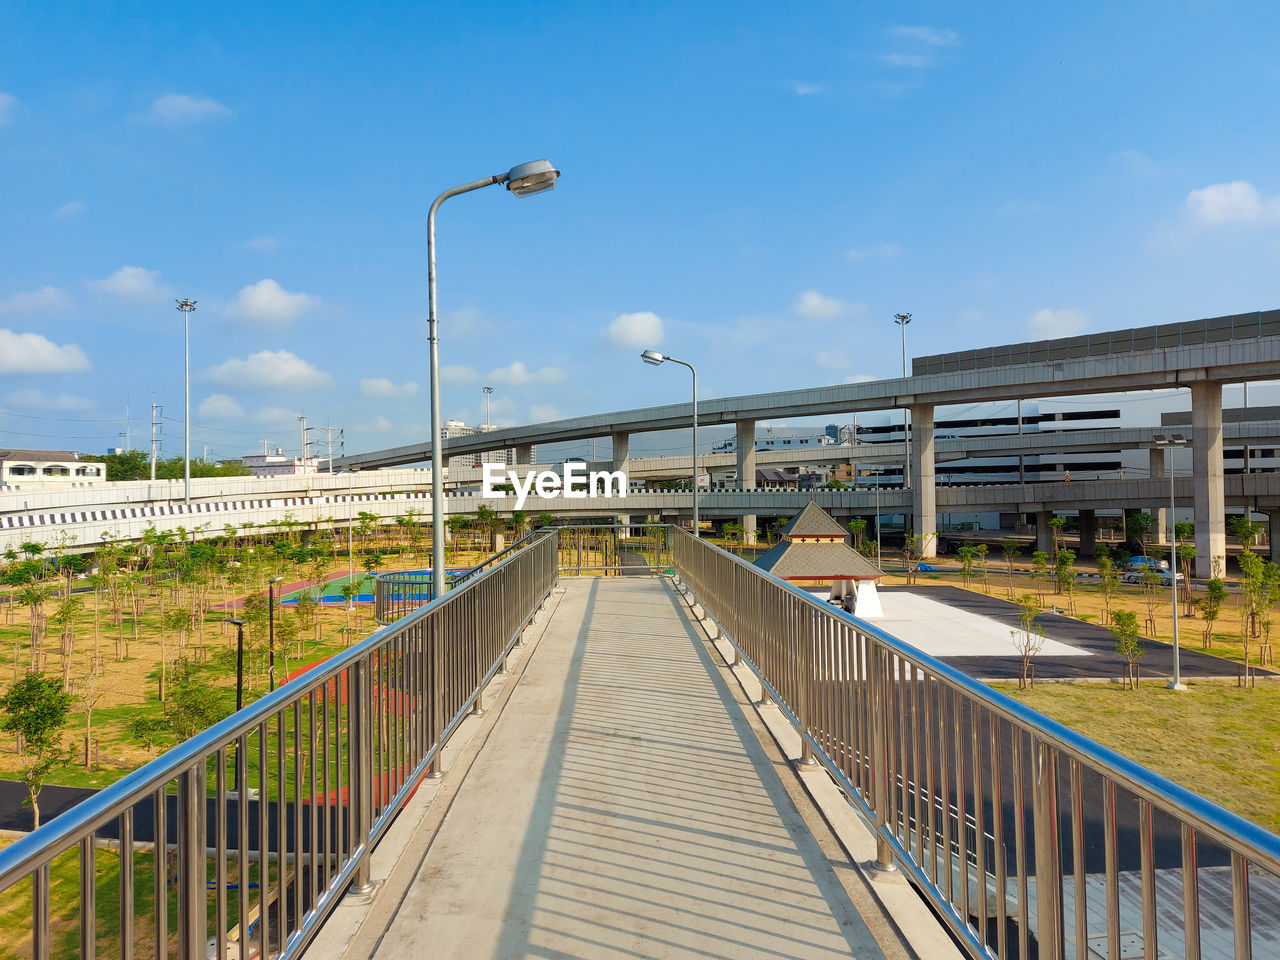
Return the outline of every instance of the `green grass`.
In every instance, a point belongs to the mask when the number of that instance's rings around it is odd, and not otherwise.
[[[1080,683],[1039,684],[1032,690],[1018,690],[1015,683],[996,683],[991,686],[1216,803],[1272,831],[1280,833],[1280,684],[1265,681],[1254,688],[1239,688],[1231,681],[1191,681],[1187,692],[1170,691],[1160,682],[1144,682],[1137,692],[1123,690],[1118,684]]]

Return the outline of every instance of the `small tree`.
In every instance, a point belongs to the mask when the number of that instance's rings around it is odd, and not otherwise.
[[[1126,673],[1123,679],[1125,689],[1138,689],[1138,662],[1145,652],[1135,612],[1125,610],[1116,610],[1112,615],[1110,628],[1115,640],[1115,648],[1126,660]]]
[[[1031,659],[1042,650],[1045,638],[1042,628],[1033,622],[1042,611],[1034,595],[1026,594],[1018,598],[1020,628],[1009,633],[1021,661],[1019,689],[1034,685],[1034,675],[1031,669]]]
[[[40,826],[38,799],[48,775],[57,765],[70,759],[69,752],[62,747],[62,735],[74,697],[62,688],[61,681],[38,672],[30,672],[15,682],[0,700],[0,710],[6,715],[0,728],[19,737],[23,759],[22,781],[29,795],[25,803],[33,809],[33,828]]]
[[[1075,613],[1074,597],[1075,573],[1072,566],[1076,558],[1075,552],[1066,548],[1059,548],[1055,566],[1055,577],[1058,593],[1065,596],[1068,612]]]
[[[1242,548],[1250,550],[1262,528],[1261,523],[1254,522],[1248,512],[1246,514],[1230,517],[1227,522],[1227,529],[1229,534],[1237,539]]]
[[[1031,576],[1040,602],[1043,606],[1045,586],[1049,576],[1048,552],[1037,550],[1032,555],[1033,566]]]
[[[904,543],[904,561],[906,568],[906,577],[908,585],[915,583],[918,578],[918,572],[930,543],[936,538],[936,534],[921,535],[913,531],[906,536]]]
[[[974,546],[970,544],[964,544],[957,551],[957,558],[960,562],[962,575],[965,587],[967,588],[971,586],[971,581],[974,571],[974,566],[976,559],[976,550]]]
[[[982,582],[982,588],[984,593],[989,593],[990,589],[990,584],[988,564],[988,556],[989,548],[986,543],[979,543],[974,546],[976,563]]]
[[[1006,563],[1008,576],[1008,587],[1009,597],[1012,598],[1014,594],[1013,578],[1014,574],[1014,560],[1020,553],[1022,549],[1022,542],[1013,538],[1001,540],[1001,549]]]
[[[1225,582],[1220,577],[1214,577],[1207,582],[1204,595],[1197,603],[1204,626],[1202,634],[1202,647],[1208,649],[1211,644],[1213,627],[1221,612],[1223,604],[1227,598],[1228,592]]]
[[[1156,612],[1161,599],[1163,580],[1161,576],[1151,569],[1147,569],[1142,572],[1140,579],[1143,600],[1146,611],[1146,630],[1153,635],[1157,632],[1156,621]]]
[[[1056,558],[1058,551],[1062,549],[1063,532],[1066,522],[1066,518],[1058,516],[1054,516],[1047,521],[1052,531],[1053,554]]]
[[[225,717],[227,713],[215,688],[195,675],[188,662],[182,661],[175,672],[163,713],[165,726],[181,743]]]
[[[157,737],[167,726],[164,717],[153,712],[147,711],[133,718],[130,722],[128,728],[130,738],[143,747],[154,756],[154,749]]]
[[[847,524],[852,536],[852,545],[853,549],[861,551],[863,542],[868,524],[866,520],[860,518],[849,521]]]
[[[1105,626],[1110,622],[1111,614],[1111,605],[1120,592],[1121,575],[1109,556],[1101,556],[1098,560],[1098,568],[1101,581],[1103,601],[1103,613],[1102,622]]]
[[[1136,548],[1139,553],[1143,552],[1146,539],[1154,523],[1154,518],[1150,513],[1140,512],[1126,516],[1125,521],[1125,530],[1126,538],[1130,545]]]
[[[1194,615],[1195,605],[1193,597],[1193,585],[1192,573],[1197,550],[1193,542],[1186,541],[1180,541],[1177,547],[1177,556],[1185,584],[1181,591],[1186,605],[1186,612],[1188,616]],[[1179,523],[1178,528],[1191,525]]]

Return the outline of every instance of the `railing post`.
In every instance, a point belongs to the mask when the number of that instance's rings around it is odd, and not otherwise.
[[[351,665],[349,715],[353,781],[350,798],[353,808],[353,833],[351,845],[353,852],[363,846],[359,863],[350,891],[351,895],[367,895],[373,888],[370,877],[371,861],[370,837],[372,825],[374,748],[373,741],[371,663],[367,657]]]
[[[797,687],[800,701],[798,705],[797,716],[800,725],[801,747],[800,764],[809,765],[817,763],[808,737],[812,724],[812,708],[814,689],[814,665],[813,648],[819,628],[819,613],[811,609],[808,621],[808,629],[803,628],[805,621],[801,621],[795,634],[797,642],[800,647],[799,656],[794,658],[799,674]]]
[[[891,790],[889,764],[887,702],[885,685],[887,672],[884,662],[890,654],[873,642],[869,642],[866,660],[867,677],[866,681],[872,725],[869,749],[873,788],[873,801],[876,823],[877,858],[874,867],[883,872],[896,871],[891,845],[888,838],[889,822],[888,811]]]
[[[1064,954],[1064,932],[1061,864],[1058,816],[1057,755],[1053,746],[1032,737],[1034,772],[1033,795],[1033,820],[1036,886],[1037,934],[1040,956],[1046,960],[1061,960]]]
[[[206,950],[207,920],[206,889],[206,840],[203,827],[205,800],[205,761],[201,761],[178,777],[178,855],[179,899],[178,916],[179,956],[186,958],[201,957]],[[282,783],[279,802],[284,803]]]

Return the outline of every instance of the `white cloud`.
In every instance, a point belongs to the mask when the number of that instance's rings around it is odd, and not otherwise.
[[[879,379],[877,376],[868,374],[854,374],[844,378],[842,382],[845,384],[856,384],[875,381]]]
[[[939,47],[957,46],[960,42],[960,38],[956,31],[948,28],[936,28],[925,26],[895,26],[889,31],[891,35],[918,41],[930,46]]]
[[[924,69],[932,66],[934,61],[932,56],[924,54],[914,54],[895,53],[882,55],[880,60],[889,66],[914,69]]]
[[[0,301],[0,316],[21,314],[50,313],[66,310],[71,307],[71,299],[60,289],[44,285],[37,290],[17,293]]]
[[[815,319],[829,320],[859,312],[863,309],[861,305],[849,303],[840,299],[826,296],[813,289],[802,291],[793,305],[793,311],[799,315]]]
[[[0,127],[10,122],[12,109],[17,103],[17,98],[11,94],[0,92]]]
[[[468,305],[441,315],[441,329],[450,337],[472,337],[477,336],[492,337],[498,335],[499,331],[498,325],[482,311],[473,305]]]
[[[442,367],[440,371],[441,381],[445,383],[468,383],[478,381],[479,373],[471,367],[460,365],[447,365]]]
[[[209,98],[194,97],[186,94],[168,94],[158,98],[152,103],[148,116],[153,121],[169,125],[181,125],[228,118],[233,115],[233,110]]]
[[[536,423],[550,421],[559,418],[560,414],[559,410],[554,406],[542,404],[539,404],[530,406],[530,417],[532,422]]]
[[[267,252],[274,251],[278,246],[278,239],[273,236],[259,236],[245,241],[244,246],[249,249],[261,252]]]
[[[1249,222],[1280,216],[1280,197],[1263,197],[1249,181],[1239,180],[1226,183],[1221,183],[1190,191],[1186,199],[1187,208],[1195,219],[1208,223]]]
[[[1073,336],[1083,332],[1089,328],[1091,321],[1088,316],[1078,311],[1069,309],[1061,310],[1042,309],[1029,318],[1026,325],[1029,333],[1033,336],[1049,339],[1053,338]]]
[[[273,351],[265,350],[250,355],[245,359],[231,358],[209,370],[207,376],[215,382],[250,388],[268,387],[294,389],[309,389],[329,387],[333,382],[332,377],[288,350]]]
[[[849,364],[849,359],[846,353],[841,350],[827,350],[819,353],[816,358],[816,361],[819,366],[827,369],[838,370],[845,369]]]
[[[490,372],[487,379],[491,382],[516,387],[536,383],[546,384],[558,382],[565,379],[566,374],[558,368],[552,367],[544,367],[536,371],[530,371],[522,361],[516,361],[505,367],[496,369]]]
[[[244,417],[244,411],[242,407],[235,399],[228,395],[219,393],[208,396],[199,404],[197,412],[200,417],[214,419],[238,419]]]
[[[67,411],[83,411],[92,409],[95,405],[93,400],[64,392],[51,399],[37,389],[24,389],[11,394],[8,399],[8,403],[13,406],[46,410]]]
[[[361,431],[382,433],[390,430],[392,424],[385,416],[377,415],[365,423],[358,425],[357,429]]]
[[[83,214],[87,209],[87,205],[81,201],[71,201],[59,207],[53,214],[55,218],[64,219],[71,218]]]
[[[607,337],[614,345],[625,348],[652,348],[661,344],[664,337],[664,327],[662,319],[650,311],[619,314],[607,327]]]
[[[882,243],[860,248],[851,248],[846,253],[847,258],[854,261],[859,261],[874,258],[889,258],[896,257],[900,251],[895,243]]]
[[[828,85],[824,83],[800,82],[793,83],[793,90],[796,95],[805,96],[817,94],[825,91]]]
[[[1143,176],[1152,174],[1155,169],[1155,165],[1149,158],[1139,151],[1134,149],[1127,149],[1114,155],[1112,159],[1121,165],[1131,174]]]
[[[363,378],[361,382],[361,391],[365,396],[385,397],[401,395],[407,396],[415,393],[419,385],[415,382],[411,381],[398,385],[386,378]]]
[[[0,374],[28,374],[74,372],[86,370],[90,365],[88,359],[80,347],[73,344],[59,346],[40,334],[34,333],[17,333],[0,327]]]
[[[91,282],[89,286],[123,299],[135,301],[154,301],[168,297],[169,290],[157,282],[161,272],[134,266],[124,266],[107,278]]]
[[[276,406],[265,406],[255,412],[252,418],[255,422],[266,424],[277,425],[297,420],[298,414],[292,410]]]
[[[287,322],[295,319],[307,310],[315,308],[320,302],[320,298],[300,292],[290,292],[284,289],[273,279],[268,278],[241,288],[235,302],[226,308],[228,314],[246,320],[268,322]]]

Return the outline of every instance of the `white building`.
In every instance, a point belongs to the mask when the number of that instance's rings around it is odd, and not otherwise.
[[[0,448],[0,486],[36,486],[92,483],[106,481],[106,467],[104,463],[80,461],[78,453],[67,451]]]
[[[306,475],[320,473],[321,458],[311,458],[293,457],[285,455],[282,449],[277,447],[274,454],[254,454],[241,457],[242,464],[256,477],[269,477],[287,475]]]
[[[508,448],[492,450],[477,454],[448,456],[446,466],[479,467],[486,463],[513,465],[517,462],[515,448]],[[445,439],[457,438],[496,431],[498,427],[493,424],[480,424],[474,428],[458,420],[447,420],[441,429]],[[530,452],[530,463],[536,462],[536,446]]]

